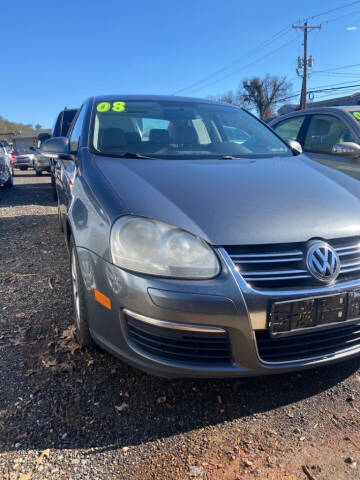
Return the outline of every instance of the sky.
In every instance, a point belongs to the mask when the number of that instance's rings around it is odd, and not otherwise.
[[[321,31],[315,30],[309,34],[309,53],[313,55],[315,62],[309,77],[309,90],[341,83],[360,84],[360,1],[342,0],[151,0],[46,0],[13,0],[2,5],[0,16],[1,73],[0,78],[0,116],[12,121],[42,125],[45,129],[51,127],[59,111],[65,107],[78,107],[88,96],[103,94],[172,94],[179,91],[181,95],[201,97],[220,94],[237,88],[243,79],[267,74],[283,76],[292,81],[294,94],[299,91],[301,83],[296,74],[297,57],[302,54],[302,33],[290,27],[308,17],[311,25],[323,24]],[[315,100],[331,95],[340,96],[360,90],[360,86],[337,92],[326,92],[315,94]]]

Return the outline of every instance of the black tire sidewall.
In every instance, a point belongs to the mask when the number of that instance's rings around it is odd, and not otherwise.
[[[75,255],[75,267],[77,272],[78,282],[78,288],[80,304],[80,311],[79,326],[75,320],[76,311],[75,313],[74,297],[73,299],[74,319],[75,331],[77,340],[81,347],[89,346],[93,343],[89,327],[88,317],[85,299],[85,288],[81,273],[79,266],[79,262],[76,248],[75,243],[71,235],[69,243],[70,257],[70,273],[72,267],[73,251]],[[72,275],[71,277],[71,283],[72,281]]]

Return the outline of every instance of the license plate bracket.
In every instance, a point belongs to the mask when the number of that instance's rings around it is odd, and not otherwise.
[[[326,326],[335,326],[353,320],[360,317],[360,290],[339,293],[338,294],[308,298],[290,300],[272,303],[270,311],[270,316],[269,323],[271,336],[282,336],[303,333],[308,329],[319,328]]]

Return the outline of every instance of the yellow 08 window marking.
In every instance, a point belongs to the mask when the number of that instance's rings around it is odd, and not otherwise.
[[[124,112],[126,108],[126,102],[122,101],[116,101],[111,103],[109,102],[100,102],[97,106],[97,112],[103,113],[110,112],[116,112],[121,113],[119,112]]]

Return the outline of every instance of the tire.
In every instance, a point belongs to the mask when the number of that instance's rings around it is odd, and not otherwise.
[[[73,294],[74,316],[75,333],[78,342],[81,347],[90,346],[93,342],[89,328],[88,316],[85,301],[85,289],[79,266],[78,258],[75,244],[72,236],[71,235],[69,244],[70,254],[70,261],[71,279]]]
[[[58,204],[58,222],[59,228],[61,232],[64,232],[64,227],[62,222],[61,213],[59,205],[59,202]]]
[[[21,166],[18,168],[22,171],[26,170],[27,168],[23,166]]]
[[[39,176],[41,176],[42,172],[41,170],[34,170],[36,171],[36,175]]]
[[[58,198],[56,188],[54,176],[51,173],[51,177],[52,193],[53,199],[56,201]]]
[[[7,181],[6,183],[5,181],[4,187],[8,188],[13,187],[14,183],[13,182],[13,175],[11,174],[8,180]]]

